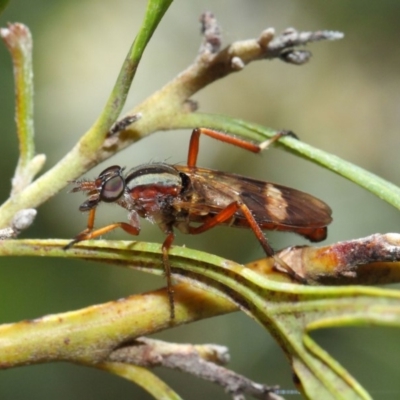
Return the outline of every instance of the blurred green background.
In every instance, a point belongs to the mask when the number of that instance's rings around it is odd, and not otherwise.
[[[213,11],[221,24],[225,43],[258,36],[263,29],[274,26],[278,32],[288,27],[304,30],[342,30],[346,36],[343,41],[317,43],[308,47],[314,54],[309,64],[299,67],[269,61],[253,63],[243,71],[216,83],[196,95],[201,111],[223,113],[274,128],[292,129],[304,141],[351,161],[399,185],[398,165],[400,110],[400,53],[398,49],[400,5],[399,1],[322,1],[175,0],[148,46],[127,103],[127,110],[158,89],[188,65],[196,56],[200,41],[198,17],[205,10]],[[47,155],[47,168],[53,166],[91,125],[103,107],[144,13],[145,0],[81,1],[12,0],[0,19],[1,27],[8,22],[23,22],[31,29],[34,41],[36,151]],[[138,272],[69,260],[2,258],[0,272],[0,321],[6,323],[79,308],[162,286],[165,281]],[[259,157],[208,139],[202,139],[199,165],[243,174],[292,186],[320,197],[332,206],[334,219],[326,243],[361,237],[379,232],[399,232],[400,212],[332,173],[282,151],[273,149]],[[231,368],[257,381],[293,388],[289,367],[278,346],[257,324],[240,312],[167,331],[156,336],[170,341],[200,343],[213,342],[229,346],[232,354]],[[0,399],[150,399],[148,394],[123,380],[98,371],[62,363],[0,371]],[[354,374],[376,399],[398,399],[400,395],[398,330],[349,328],[319,332],[315,338]],[[11,61],[5,47],[0,44],[0,102],[2,199],[7,199],[18,155],[14,121],[14,93]],[[77,211],[83,197],[65,191],[38,209],[38,218],[23,237],[71,238],[86,226],[86,216]],[[120,164],[129,167],[152,161],[185,162],[190,131],[156,133],[87,173],[91,178],[107,165]],[[244,262],[263,256],[262,251],[251,232],[219,228],[198,237],[178,236],[177,243]],[[220,388],[180,373],[160,370],[160,374],[186,399],[228,399]],[[127,218],[122,209],[105,204],[100,210],[97,225]],[[267,233],[275,249],[306,242],[292,234]],[[164,235],[144,221],[140,240],[162,243]],[[126,238],[122,232],[109,234],[110,239]]]

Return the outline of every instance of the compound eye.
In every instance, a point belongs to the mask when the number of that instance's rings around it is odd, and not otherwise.
[[[101,189],[100,196],[101,200],[105,202],[112,202],[117,200],[123,195],[125,187],[125,182],[124,178],[120,175],[115,175],[106,180],[103,184]]]

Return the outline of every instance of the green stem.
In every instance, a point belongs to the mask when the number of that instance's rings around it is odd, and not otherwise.
[[[17,128],[17,132],[19,143],[19,159],[17,169],[15,175],[17,177],[28,175],[29,164],[35,154],[34,138],[33,107],[33,90],[32,49],[32,38],[29,29],[22,24],[11,24],[6,28],[1,30],[1,36],[10,52],[12,58],[15,84],[15,117]],[[29,181],[24,183],[29,184]]]
[[[25,208],[35,208],[57,193],[71,181],[85,172],[99,161],[99,148],[103,143],[107,132],[120,113],[125,102],[128,91],[145,48],[161,19],[173,0],[149,0],[146,11],[145,17],[139,32],[126,58],[113,90],[99,118],[73,149],[49,171],[23,190],[16,194],[12,199],[8,199],[0,208],[0,227],[8,226],[16,212]]]
[[[173,0],[149,0],[147,4],[146,13],[139,31],[126,57],[118,77],[110,96],[105,106],[98,119],[90,129],[83,137],[80,142],[81,148],[88,154],[92,154],[97,151],[103,143],[106,134],[119,115],[124,105],[133,79],[145,49],[159,23]]]
[[[288,137],[278,140],[280,144],[293,153],[321,166],[353,182],[379,197],[400,210],[400,188],[388,181],[372,173],[337,156],[316,148],[299,140]],[[274,135],[277,131],[241,120],[220,115],[210,114],[193,113],[191,114],[180,114],[174,119],[173,129],[182,128],[189,128],[197,126],[204,126],[237,134],[255,140],[263,140]]]

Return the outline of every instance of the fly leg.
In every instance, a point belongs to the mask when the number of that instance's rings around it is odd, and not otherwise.
[[[64,248],[66,250],[70,248],[75,244],[82,241],[92,239],[100,236],[116,229],[121,228],[128,233],[137,236],[140,231],[139,225],[135,226],[131,224],[123,222],[114,223],[95,230],[94,229],[94,224],[95,218],[96,208],[92,208],[89,212],[88,220],[87,224],[87,228],[77,235],[71,242],[67,244]],[[137,218],[130,214],[130,218],[132,222],[136,222]]]
[[[306,280],[294,271],[289,265],[276,255],[274,251],[269,244],[256,220],[255,219],[250,210],[244,203],[237,204],[240,209],[245,216],[251,228],[252,229],[264,250],[267,256],[274,258],[274,268],[279,271],[287,273],[291,278],[298,282],[302,283],[306,283]]]
[[[202,225],[195,227],[189,227],[189,234],[199,234],[208,230],[233,218],[235,213],[240,210],[248,221],[250,227],[253,231],[267,256],[274,258],[274,266],[277,270],[286,272],[290,277],[299,282],[305,283],[305,279],[296,273],[293,269],[277,256],[265,237],[261,229],[247,205],[240,201],[235,201],[230,204],[224,209],[214,216],[206,220]]]
[[[170,249],[175,238],[175,235],[172,229],[168,232],[167,236],[162,245],[163,262],[164,270],[167,282],[167,290],[170,306],[170,317],[172,321],[175,317],[174,293],[172,282],[171,267],[168,253]]]
[[[279,132],[269,139],[259,144],[256,144],[241,138],[229,135],[225,133],[206,128],[195,128],[192,132],[190,141],[187,162],[188,167],[195,167],[197,162],[197,158],[199,150],[199,146],[200,134],[204,134],[213,138],[227,143],[232,144],[245,149],[254,153],[258,153],[267,148],[272,144],[284,136],[291,136],[296,138],[296,136],[293,132],[289,131],[283,131]]]

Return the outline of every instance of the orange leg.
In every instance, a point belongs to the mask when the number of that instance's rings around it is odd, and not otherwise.
[[[93,231],[96,209],[95,207],[89,211],[87,228],[76,236],[64,249],[69,249],[75,244],[82,241],[93,239],[118,228],[121,228],[128,233],[137,236],[140,230],[136,227],[124,222],[114,223],[98,229],[94,230]],[[167,236],[162,246],[163,260],[164,269],[167,282],[167,288],[170,306],[170,315],[171,319],[175,319],[174,292],[172,282],[170,263],[169,261],[168,252],[172,244],[175,236],[172,230]]]
[[[267,148],[273,143],[278,140],[283,136],[290,135],[296,137],[293,133],[289,131],[282,131],[278,133],[271,138],[259,144],[255,144],[247,140],[232,136],[225,133],[206,128],[195,128],[192,132],[189,147],[187,163],[188,167],[195,167],[197,162],[197,158],[199,150],[199,146],[200,134],[204,134],[213,138],[227,143],[232,144],[250,151],[257,153]]]
[[[164,271],[167,281],[167,290],[170,306],[170,317],[172,321],[175,317],[174,294],[172,282],[171,269],[168,253],[171,247],[175,237],[174,232],[171,230],[168,234],[162,245]]]
[[[89,212],[87,228],[77,235],[69,244],[64,247],[64,249],[69,249],[75,244],[82,241],[87,240],[93,239],[109,232],[118,228],[121,228],[128,233],[134,235],[138,235],[140,230],[136,227],[124,222],[120,222],[111,224],[101,228],[93,230],[96,210],[96,208],[92,208]]]
[[[261,229],[252,214],[248,207],[244,203],[237,201],[230,204],[224,209],[214,216],[210,218],[203,224],[199,226],[195,227],[189,227],[189,234],[197,234],[202,233],[214,227],[227,221],[234,216],[235,213],[239,210],[241,210],[248,222],[250,226],[263,248],[265,252],[268,256],[273,256],[274,252],[265,237]]]
[[[276,256],[274,251],[269,244],[262,231],[247,205],[239,201],[235,201],[229,205],[224,209],[201,225],[197,227],[189,227],[189,234],[197,234],[202,233],[216,226],[217,225],[225,222],[232,218],[237,211],[240,210],[248,221],[250,227],[253,231],[267,256],[273,257],[276,265],[275,268],[282,270],[297,281],[304,283],[304,279],[300,276],[282,260]]]

